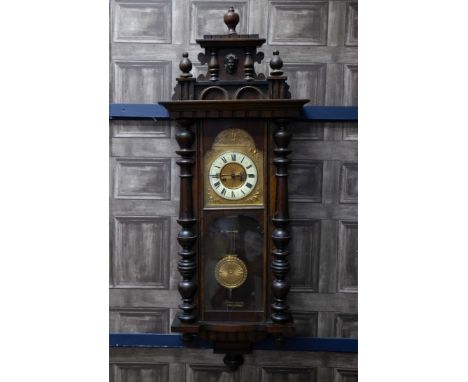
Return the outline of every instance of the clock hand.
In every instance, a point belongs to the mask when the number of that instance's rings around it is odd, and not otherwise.
[[[232,178],[239,177],[242,179],[243,176],[245,176],[245,173],[232,173],[231,176]]]

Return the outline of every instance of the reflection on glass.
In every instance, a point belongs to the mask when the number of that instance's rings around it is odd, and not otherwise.
[[[206,234],[206,241],[204,253],[205,257],[205,306],[208,311],[262,311],[261,291],[263,280],[262,268],[263,240],[260,227],[257,220],[249,216],[233,215],[214,220],[208,227]]]

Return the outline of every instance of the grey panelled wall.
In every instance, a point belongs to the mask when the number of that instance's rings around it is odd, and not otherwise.
[[[283,352],[279,354],[272,351],[256,351],[254,356],[246,356],[244,364],[235,372],[228,372],[222,361],[223,355],[219,354],[212,354],[212,350],[175,349],[112,348],[111,353],[111,362],[110,369],[111,381],[125,382],[129,381],[134,382],[183,382],[254,382],[258,381],[279,382],[357,382],[357,358],[355,354],[337,353],[325,353]]]
[[[274,49],[279,49],[294,98],[310,98],[313,105],[357,106],[357,2],[347,1],[233,0],[228,1],[198,0],[111,0],[111,28],[110,97],[112,103],[154,103],[170,99],[182,52],[188,51],[194,66],[194,75],[206,71],[196,60],[201,49],[194,42],[205,33],[226,33],[222,16],[232,4],[240,14],[239,33],[256,33],[268,40],[262,48],[266,58],[255,70],[266,74],[269,60]],[[290,171],[290,208],[292,217],[291,274],[292,289],[290,301],[299,334],[357,338],[357,125],[349,122],[295,122]],[[179,302],[177,287],[178,273],[176,267],[178,246],[175,240],[179,182],[175,151],[174,128],[169,121],[112,121],[110,150],[111,182],[110,331],[115,332],[168,332]],[[221,357],[206,350],[111,349],[112,381],[167,381],[215,381],[323,381],[357,381],[356,355],[257,352],[246,358],[246,365],[233,375],[223,372]]]

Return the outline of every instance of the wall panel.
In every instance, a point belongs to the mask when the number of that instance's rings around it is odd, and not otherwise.
[[[167,158],[117,158],[115,169],[114,197],[117,199],[152,199],[169,200],[171,197],[171,160]]]
[[[269,367],[263,367],[261,371],[261,377],[259,380],[263,382],[317,382],[317,374],[315,369],[305,368],[299,368],[283,367],[271,366]]]
[[[169,333],[169,309],[159,308],[154,309],[148,308],[112,308],[110,312],[110,332],[135,333]]]
[[[346,35],[345,46],[357,46],[358,42],[358,2],[347,3],[347,8],[346,31]]]
[[[343,163],[341,169],[341,182],[340,203],[357,203],[358,199],[358,168],[357,163]]]
[[[239,375],[238,373],[233,373],[228,371],[224,365],[203,365],[191,364],[187,366],[187,377],[186,381],[189,382],[240,382]]]
[[[290,1],[273,1],[269,3],[269,14],[268,43],[271,45],[315,45],[322,46],[327,44],[328,16],[328,2]],[[283,23],[282,20],[290,20],[294,22]]]
[[[172,92],[171,83],[172,73],[171,75],[172,65],[170,61],[136,60],[116,60],[114,63],[114,82],[115,82],[112,100],[113,103],[157,103],[157,102],[170,99]]]
[[[169,381],[169,366],[166,364],[158,364],[123,363],[119,364],[112,364],[111,377],[111,381],[120,382],[165,382]]]
[[[353,221],[339,221],[339,244],[338,263],[339,261],[338,270],[338,289],[340,292],[357,293],[357,280],[358,234],[357,223]]]
[[[357,370],[353,369],[336,369],[335,371],[334,378],[333,382],[357,382],[358,380],[358,375]]]
[[[305,98],[310,99],[310,105],[324,105],[326,88],[326,65],[318,63],[301,63],[285,62],[283,69],[289,80],[291,94],[294,94],[294,98]]]
[[[300,291],[318,292],[319,272],[320,239],[321,231],[321,220],[298,220],[291,220],[290,227],[291,234],[294,239],[289,246],[291,269],[291,286],[292,290]]]
[[[300,202],[311,202],[320,203],[322,200],[323,161],[301,160],[296,160],[291,161],[289,168],[289,196],[291,201]]]
[[[113,22],[113,42],[142,43],[171,43],[172,29],[171,1],[150,1],[146,0],[130,1],[116,1],[115,4]]]
[[[357,84],[358,78],[358,66],[356,65],[346,64],[344,67],[345,72],[344,75],[344,102],[345,106],[357,106],[358,92],[358,88]]]
[[[358,334],[358,316],[355,314],[336,314],[336,337],[349,338],[357,338]]]
[[[122,120],[114,122],[111,126],[111,136],[114,138],[170,138],[171,130],[171,122],[164,120],[159,121],[149,120]]]
[[[168,253],[170,237],[170,222],[168,217],[134,216],[117,216],[114,221],[115,249],[111,258],[113,275],[112,280],[114,287],[141,288],[168,289],[168,275],[169,271],[168,267],[169,263],[167,253]]]

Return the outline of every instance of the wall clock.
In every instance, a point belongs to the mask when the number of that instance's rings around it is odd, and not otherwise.
[[[162,102],[179,126],[176,138],[179,145],[180,189],[179,223],[181,227],[177,239],[180,246],[178,267],[181,277],[178,287],[181,297],[180,310],[171,327],[172,331],[182,333],[184,340],[189,341],[196,336],[214,343],[214,351],[225,354],[224,361],[229,368],[235,369],[244,362],[242,354],[250,352],[254,343],[272,335],[279,340],[295,331],[293,321],[287,302],[289,262],[288,257],[289,229],[287,173],[290,135],[289,120],[297,117],[307,100],[291,98],[286,80],[281,69],[283,64],[278,51],[273,52],[270,75],[256,74],[254,63],[261,63],[265,54],[256,51],[265,41],[256,35],[238,35],[235,30],[240,17],[231,7],[223,18],[228,30],[227,35],[207,35],[196,41],[206,51],[197,56],[202,65],[207,64],[207,73],[194,78],[188,54],[184,53],[179,66],[182,72],[178,78],[172,102]]]

